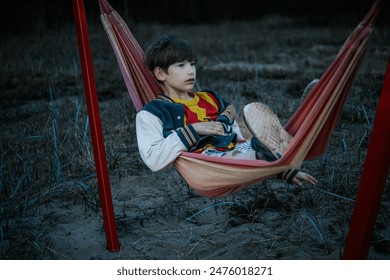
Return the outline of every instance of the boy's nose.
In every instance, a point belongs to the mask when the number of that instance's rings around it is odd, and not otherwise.
[[[188,63],[187,68],[188,70],[186,71],[190,74],[191,74],[195,73],[196,69],[193,65],[189,64]]]

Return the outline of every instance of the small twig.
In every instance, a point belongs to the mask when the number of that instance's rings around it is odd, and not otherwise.
[[[305,212],[305,216],[313,226],[316,230],[319,235],[322,242],[325,243],[325,241],[323,235],[320,230],[316,223],[311,219],[309,215]]]
[[[87,115],[86,120],[84,131],[84,135],[83,140],[84,146],[85,148],[88,142],[88,133],[89,123],[89,119]]]
[[[355,200],[350,198],[345,197],[334,193],[332,193],[322,189],[317,189],[320,191],[327,194],[343,199],[351,202],[355,202]]]
[[[346,139],[342,139],[344,154],[347,160],[349,159],[348,152],[347,153],[348,149],[347,144],[345,140]]]
[[[192,218],[203,212],[204,212],[212,208],[223,205],[233,205],[231,204],[239,205],[247,209],[248,208],[244,205],[238,202],[220,202],[222,203],[218,203],[208,206],[192,215],[190,217],[186,218],[186,221],[188,221],[192,220]]]
[[[367,134],[367,131],[366,131],[360,140],[357,146],[356,150],[357,150],[361,147],[362,143],[364,140]]]
[[[363,112],[368,126],[371,131],[372,129],[372,125],[368,117],[368,115],[364,105],[361,105],[362,109]]]

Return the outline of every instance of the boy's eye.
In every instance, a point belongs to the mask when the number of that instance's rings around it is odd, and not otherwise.
[[[176,66],[181,68],[186,66],[186,64],[190,64],[191,66],[195,66],[196,64],[196,62],[194,61],[189,62],[185,61],[181,62],[178,62],[175,64]]]

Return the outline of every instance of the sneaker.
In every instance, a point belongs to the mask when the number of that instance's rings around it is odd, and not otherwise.
[[[275,155],[279,153],[283,154],[293,137],[287,132],[281,124],[277,116],[269,107],[264,104],[257,102],[253,102],[244,106],[243,111],[243,118],[246,125],[251,134],[259,140],[263,146],[264,146],[269,150]]]

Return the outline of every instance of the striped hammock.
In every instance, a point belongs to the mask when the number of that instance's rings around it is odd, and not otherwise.
[[[375,21],[383,0],[377,0],[369,12],[347,39],[334,60],[325,71],[313,89],[287,123],[284,128],[293,137],[280,159],[270,162],[259,160],[249,160],[213,157],[187,152],[183,152],[173,164],[192,189],[203,195],[213,197],[224,196],[240,190],[252,184],[289,169],[300,166],[304,161],[321,155],[324,151],[338,119],[359,67],[368,44],[368,40],[373,31]],[[144,105],[155,98],[162,90],[148,69],[143,65],[142,60],[143,51],[124,21],[120,16],[106,0],[99,0],[101,11],[101,20],[115,54],[130,97],[137,111],[141,110]]]

